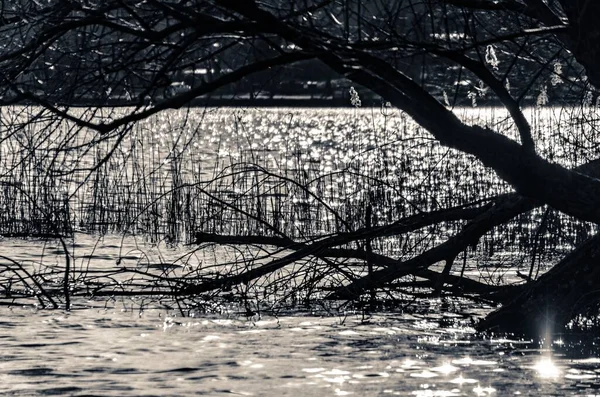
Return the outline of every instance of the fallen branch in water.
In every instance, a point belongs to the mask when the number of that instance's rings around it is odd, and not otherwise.
[[[461,232],[443,243],[424,252],[410,259],[374,272],[370,277],[364,277],[340,288],[331,294],[330,298],[339,299],[349,299],[359,296],[369,289],[375,287],[381,287],[387,283],[426,268],[438,262],[453,259],[461,252],[473,245],[486,233],[495,227],[508,221],[520,214],[531,210],[537,206],[535,201],[510,195],[506,197],[496,205],[488,209],[466,225]]]
[[[428,250],[413,258],[393,266],[380,270],[369,276],[356,280],[345,286],[341,287],[331,295],[331,298],[338,298],[348,299],[359,296],[369,289],[375,287],[380,287],[394,280],[413,273],[417,270],[426,268],[440,261],[446,261],[451,265],[455,257],[469,246],[475,244],[486,233],[496,227],[509,221],[519,215],[537,208],[541,203],[533,199],[525,198],[517,194],[509,194],[499,198],[495,205],[469,222],[460,233],[434,248]],[[600,160],[596,160],[575,168],[575,170],[589,176],[596,177],[600,174]],[[444,272],[445,277],[449,269]]]
[[[189,286],[183,290],[181,294],[197,294],[250,281],[278,270],[292,263],[310,256],[326,256],[326,250],[336,246],[347,244],[357,240],[372,239],[380,237],[393,236],[413,231],[440,222],[471,219],[485,212],[490,205],[472,208],[467,206],[454,207],[449,209],[423,213],[407,217],[390,225],[361,229],[354,232],[341,233],[310,243],[299,243],[287,238],[260,236],[225,236],[209,233],[197,233],[196,238],[196,244],[209,242],[223,244],[271,245],[293,250],[293,252],[281,258],[275,259],[268,263],[240,274],[225,277]]]
[[[446,277],[446,283],[450,286],[447,288],[460,288],[465,293],[482,295],[497,302],[501,302],[514,296],[514,291],[519,287],[513,286],[497,286],[485,284],[468,278],[449,274]],[[254,236],[231,236],[211,234],[202,234],[202,241],[222,244],[241,245],[251,244],[254,245],[270,245],[285,249],[300,250],[309,248],[309,244],[290,242],[289,240],[276,237]],[[387,256],[375,253],[370,253],[361,249],[329,248],[319,251],[315,256],[321,259],[327,258],[344,259],[353,259],[366,260],[370,256],[374,263],[380,266],[399,266],[402,262]],[[440,279],[441,273],[428,269],[418,269],[410,274],[430,281],[434,284]],[[185,289],[180,293],[185,294],[193,294],[189,289]]]

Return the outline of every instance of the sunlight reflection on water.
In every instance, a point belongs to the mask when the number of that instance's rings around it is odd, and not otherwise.
[[[537,361],[533,368],[537,371],[539,376],[542,378],[557,378],[561,372],[554,362],[550,357],[543,357]]]
[[[269,318],[253,322],[242,318],[179,318],[151,309],[140,316],[138,312],[94,309],[76,310],[71,313],[39,312],[15,308],[4,312],[0,342],[4,356],[0,364],[0,394],[22,395],[43,394],[143,396],[172,395],[324,396],[352,395],[477,396],[529,395],[592,395],[599,387],[600,360],[595,355],[571,360],[566,353],[543,351],[533,344],[516,340],[482,339],[462,328],[435,328],[436,343],[421,340],[414,327],[418,317],[393,314],[372,317],[364,323],[359,316],[346,318],[292,317]]]

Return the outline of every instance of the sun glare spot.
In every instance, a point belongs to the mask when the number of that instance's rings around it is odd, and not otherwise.
[[[436,372],[439,372],[443,374],[447,375],[459,369],[447,362],[442,365],[438,367],[433,368],[432,370]]]
[[[336,396],[343,396],[353,394],[352,392],[344,391],[339,389],[335,389],[335,391],[334,391]]]
[[[538,376],[545,378],[557,378],[560,374],[560,370],[550,358],[544,357],[537,362],[533,368],[538,372]]]
[[[463,378],[461,374],[460,376],[450,381],[452,383],[460,385],[467,384],[477,383],[477,380],[475,379],[467,378]]]
[[[491,395],[497,390],[491,387],[486,387],[484,388],[478,385],[478,386],[473,389],[473,393],[474,392],[476,396],[487,396]]]

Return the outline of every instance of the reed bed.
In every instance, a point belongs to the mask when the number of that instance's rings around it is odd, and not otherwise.
[[[509,187],[471,157],[440,146],[403,113],[384,107],[377,109],[174,109],[106,136],[97,134],[57,119],[41,109],[29,107],[2,108],[0,120],[0,236],[70,238],[75,233],[141,236],[149,243],[173,246],[194,243],[196,248],[189,254],[182,255],[168,272],[138,269],[118,282],[128,282],[132,288],[153,280],[158,286],[171,279],[169,291],[175,291],[188,281],[240,274],[284,255],[285,250],[251,246],[214,248],[216,244],[197,240],[198,232],[212,235],[277,237],[302,242],[312,242],[340,233],[349,233],[365,227],[381,226],[416,214],[473,203],[484,206],[487,198],[512,191]],[[520,216],[486,234],[468,254],[491,279],[503,277],[497,270],[507,265],[525,268],[552,262],[554,257],[587,238],[598,228],[542,208]],[[294,262],[251,283],[236,285],[231,295],[260,300],[302,302],[373,269],[368,260],[344,258],[331,262],[314,256]],[[553,161],[572,167],[598,157],[596,109],[586,108],[526,108],[540,154]],[[464,222],[446,221],[402,235],[348,243],[344,248],[365,250],[401,259],[409,258],[459,232]],[[506,113],[494,108],[458,109],[457,113],[467,122],[483,125],[517,139],[517,135]],[[73,109],[83,118],[109,120],[132,109]],[[93,283],[73,289],[82,293],[92,288],[98,293],[110,277],[101,276]],[[198,297],[197,305],[211,301]],[[41,277],[39,283],[44,284],[50,277]]]

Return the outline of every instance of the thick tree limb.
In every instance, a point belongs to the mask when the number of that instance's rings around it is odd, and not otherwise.
[[[489,86],[508,111],[513,119],[519,133],[523,148],[528,151],[535,152],[535,144],[531,134],[531,126],[521,110],[520,104],[514,99],[505,87],[503,83],[495,77],[485,65],[467,56],[456,51],[436,49],[428,46],[426,47],[435,54],[456,62],[472,72],[482,81]]]
[[[478,240],[481,236],[497,226],[523,213],[531,210],[541,205],[541,202],[524,198],[515,194],[508,195],[499,203],[468,223],[460,233],[441,244],[419,255],[396,266],[380,270],[370,277],[364,277],[353,282],[335,292],[331,297],[344,298],[349,298],[361,295],[370,288],[383,285],[411,273],[416,269],[423,269],[438,262],[452,258]],[[600,176],[600,159],[576,168],[576,171],[588,174],[594,177]]]
[[[329,297],[333,299],[354,299],[370,289],[380,287],[397,279],[413,273],[418,270],[425,269],[438,262],[454,258],[461,252],[478,241],[481,236],[491,229],[512,219],[518,215],[534,208],[539,204],[532,200],[511,196],[500,202],[467,224],[462,231],[445,242],[395,266],[389,266],[375,272],[371,275],[354,281],[345,286],[341,287]]]
[[[333,236],[318,241],[312,244],[321,244],[325,247],[331,247],[346,244],[354,241],[392,236],[407,233],[428,226],[442,222],[448,222],[460,220],[470,220],[485,212],[488,208],[492,208],[492,202],[483,206],[475,207],[468,205],[463,205],[435,211],[421,213],[407,217],[387,225],[359,229],[353,232],[339,233]],[[286,238],[262,236],[229,236],[198,232],[196,236],[196,244],[211,242],[222,244],[257,244],[262,245],[266,244],[293,249],[297,248],[302,244]],[[512,195],[502,195],[494,198],[490,198],[490,202],[501,200]]]
[[[582,220],[600,223],[600,180],[567,169],[559,165],[550,162],[527,150],[515,142],[489,129],[476,126],[469,126],[461,122],[456,115],[447,109],[419,85],[388,63],[367,53],[349,49],[345,53],[341,47],[331,51],[326,50],[330,45],[313,37],[308,37],[290,26],[282,23],[271,14],[258,8],[254,2],[247,3],[243,6],[231,0],[218,0],[219,3],[257,22],[269,24],[276,29],[277,34],[307,50],[319,53],[318,57],[326,64],[339,73],[344,74],[353,81],[369,88],[397,107],[405,111],[436,138],[441,144],[474,155],[485,165],[495,170],[498,175],[514,187],[520,194],[546,203],[563,212],[574,216]]]
[[[580,313],[590,306],[600,301],[600,290],[596,283],[600,276],[600,234],[597,234],[565,257],[550,270],[532,283],[525,286],[521,294],[507,304],[485,318],[478,326],[479,331],[510,332],[537,338],[560,331],[576,314]]]

